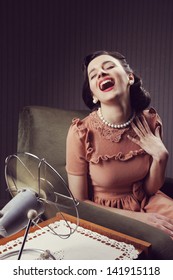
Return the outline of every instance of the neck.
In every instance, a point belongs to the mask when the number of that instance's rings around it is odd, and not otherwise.
[[[116,124],[109,121],[103,117],[102,112],[100,107],[98,110],[98,115],[102,122],[109,127],[117,129],[125,128],[129,126],[133,120],[135,116],[135,113],[133,113],[127,121],[122,123],[123,122],[119,123],[116,123]]]
[[[133,113],[131,107],[129,106],[124,107],[122,106],[106,106],[102,104],[101,109],[102,114],[104,118],[105,119],[109,122],[115,124],[120,124],[125,122],[128,121],[132,114]]]

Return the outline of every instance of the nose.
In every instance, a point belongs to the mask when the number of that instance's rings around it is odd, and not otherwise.
[[[104,69],[100,69],[98,72],[98,78],[99,78],[103,77],[107,75],[106,71]]]

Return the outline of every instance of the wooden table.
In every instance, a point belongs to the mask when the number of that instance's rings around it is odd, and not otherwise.
[[[93,223],[82,219],[79,219],[79,226],[91,230],[100,234],[108,237],[108,238],[116,240],[120,242],[125,242],[125,243],[133,245],[135,248],[139,253],[139,259],[147,258],[148,255],[151,248],[151,244],[147,242],[127,235],[111,229]],[[16,239],[24,235],[25,230],[21,231],[8,237],[2,238],[0,240],[0,245],[4,245],[8,242]],[[56,217],[47,220],[40,223],[39,226],[43,227],[60,220],[62,219],[62,214],[61,216],[58,212],[56,216]],[[63,213],[63,215],[67,221],[74,223],[76,223],[76,217],[70,215],[65,213]],[[39,228],[35,226],[34,226],[32,227],[31,227],[29,232],[34,232]]]

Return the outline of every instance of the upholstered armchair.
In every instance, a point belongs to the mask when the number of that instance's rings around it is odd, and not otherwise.
[[[55,168],[59,172],[67,183],[67,177],[65,169],[66,140],[67,132],[73,118],[76,117],[82,118],[89,112],[85,111],[68,111],[54,108],[34,106],[27,106],[29,107],[24,107],[19,116],[18,139],[18,143],[17,152],[26,152],[31,153],[41,158],[45,158],[47,162]],[[151,259],[173,259],[173,242],[171,238],[160,230],[133,219],[133,212],[131,219],[100,208],[96,206],[89,205],[84,202],[80,202],[78,207],[80,219],[81,218],[103,226],[140,239],[148,242],[152,245],[149,257]],[[166,190],[169,195],[173,197],[173,179],[167,178],[162,191]],[[57,210],[51,207],[51,208],[47,210],[44,216],[45,219],[55,216]],[[58,191],[58,184],[57,189]]]

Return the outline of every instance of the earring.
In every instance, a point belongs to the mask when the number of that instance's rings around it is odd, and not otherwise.
[[[129,85],[132,85],[134,82],[131,80],[129,80]]]
[[[98,99],[94,98],[93,97],[93,102],[95,105],[98,101]]]

